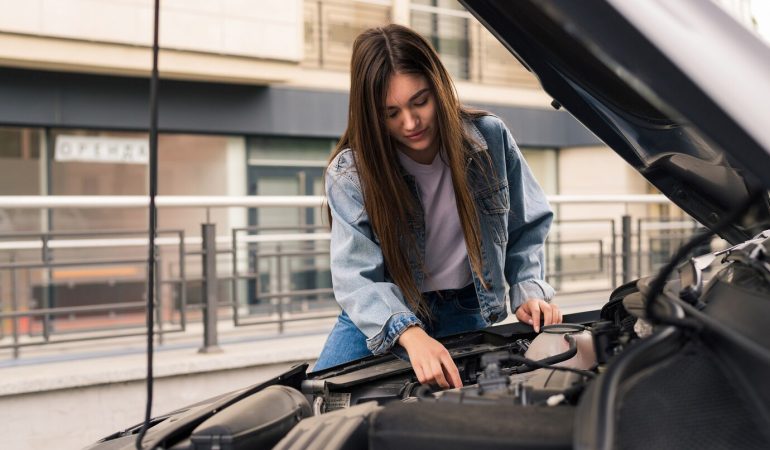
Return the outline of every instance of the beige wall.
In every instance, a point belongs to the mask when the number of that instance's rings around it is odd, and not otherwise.
[[[640,175],[625,161],[609,148],[605,146],[566,148],[560,150],[558,162],[559,184],[559,193],[563,195],[641,195],[650,193],[647,181]],[[562,219],[579,219],[593,217],[619,217],[625,213],[644,212],[645,206],[603,205],[598,205],[588,208],[584,205],[562,205],[559,212]]]
[[[302,60],[302,0],[163,0],[160,29],[161,47],[222,54],[295,61]],[[0,31],[91,41],[146,46],[151,45],[153,0],[0,0]]]
[[[306,0],[163,0],[161,13],[159,70],[164,78],[256,84],[270,84],[315,89],[345,91],[349,88],[348,61],[352,37],[361,29],[393,20],[407,24],[411,13],[408,0],[393,0],[392,6],[347,0],[325,0],[323,17],[325,34],[319,37],[317,2]],[[152,0],[0,0],[0,66],[132,76],[148,76],[151,67]],[[475,20],[470,20],[473,54],[481,55],[470,58],[472,81],[456,80],[459,94],[464,102],[473,103],[515,105],[548,109],[551,100],[512,56],[504,53]],[[324,67],[318,66],[319,41],[324,43]],[[335,56],[338,64],[329,67]]]
[[[0,426],[0,432],[4,434],[3,449],[28,450],[45,448],[78,449],[92,445],[98,440],[117,431],[141,422],[143,418],[146,398],[144,380],[78,387],[60,390],[45,390],[35,393],[5,396],[0,396],[0,409],[14,413],[4,414]],[[285,363],[167,377],[156,377],[155,382],[152,416],[157,416],[217,395],[256,384],[286,371],[291,364]],[[206,358],[191,352],[190,360]],[[43,370],[55,370],[53,366],[43,366]]]

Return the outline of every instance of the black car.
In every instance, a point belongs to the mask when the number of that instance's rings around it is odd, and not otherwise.
[[[144,449],[274,449],[555,448],[603,449],[770,448],[770,231],[770,205],[767,192],[770,180],[770,49],[708,0],[579,0],[470,0],[462,3],[538,78],[556,106],[565,108],[687,213],[734,245],[726,251],[692,257],[687,252],[709,239],[705,234],[688,243],[659,275],[617,287],[602,310],[565,316],[567,324],[547,327],[539,336],[527,325],[515,323],[442,339],[460,369],[464,387],[443,392],[418,384],[409,365],[393,356],[371,357],[315,373],[302,364],[272,380],[155,418],[143,441]],[[139,425],[103,439],[92,449],[133,449]]]

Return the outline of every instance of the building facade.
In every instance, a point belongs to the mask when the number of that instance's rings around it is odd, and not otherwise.
[[[561,192],[559,153],[565,149],[590,148],[603,153],[600,142],[566,113],[554,110],[535,78],[455,1],[225,0],[199,1],[163,0],[160,27],[160,96],[159,193],[169,195],[318,194],[322,193],[321,175],[328,155],[346,125],[351,42],[361,30],[393,21],[409,25],[431,40],[454,77],[463,103],[497,113],[510,127],[547,193]],[[0,1],[3,11],[0,24],[0,195],[138,195],[147,193],[147,136],[152,7],[151,0],[35,0],[27,2]],[[132,228],[141,228],[145,222],[141,214],[92,211],[55,212],[48,220],[35,211],[6,211],[0,219],[0,231]],[[265,225],[293,225],[300,217],[265,210],[252,220]],[[194,211],[181,211],[173,217],[161,217],[161,226],[175,227],[200,222]],[[244,214],[217,211],[225,227],[248,222]]]
[[[650,194],[656,191],[630,167],[566,112],[555,109],[537,81],[503,46],[454,0],[162,0],[160,22],[159,195],[322,195],[323,172],[329,155],[346,126],[350,52],[355,35],[367,28],[393,22],[412,27],[431,41],[454,78],[462,103],[496,113],[509,127],[546,194]],[[0,195],[145,195],[148,191],[149,76],[151,67],[152,0],[0,0],[0,175]],[[0,210],[0,233],[145,229],[147,221],[145,209]],[[189,236],[199,236],[201,222],[212,220],[222,235],[235,227],[251,225],[284,229],[325,224],[320,209],[245,208],[182,209],[160,210],[159,228],[182,230]],[[610,246],[611,230],[604,225],[608,218],[620,224],[620,215],[678,218],[682,212],[665,205],[641,206],[611,205],[600,208],[565,205],[556,208],[559,222],[571,223],[593,219],[602,226],[599,248]],[[587,261],[600,261],[608,256],[581,242],[597,237],[597,228],[587,233],[555,223],[549,244],[579,257],[550,260],[549,272],[581,272]],[[739,20],[748,20],[744,1],[722,1],[727,9],[738,11]],[[144,274],[139,270],[131,275],[137,280]],[[56,271],[41,277],[57,278]]]

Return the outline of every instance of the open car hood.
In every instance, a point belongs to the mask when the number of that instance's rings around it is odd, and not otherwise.
[[[709,0],[646,0],[643,6],[624,0],[592,0],[570,1],[548,0],[460,0],[538,79],[547,93],[628,162],[664,194],[703,225],[711,227],[733,209],[749,200],[751,190],[767,190],[770,186],[770,103],[770,48]],[[765,194],[742,220],[722,230],[719,235],[732,243],[742,242],[770,226],[770,205]]]

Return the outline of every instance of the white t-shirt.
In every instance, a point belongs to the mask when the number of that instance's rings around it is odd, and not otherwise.
[[[458,289],[466,286],[472,282],[469,259],[457,207],[450,169],[440,154],[436,156],[431,164],[420,164],[399,151],[398,154],[401,164],[408,173],[414,176],[419,190],[421,203],[425,214],[426,240],[425,245],[425,262],[426,276],[420,288],[421,292],[449,289]]]

